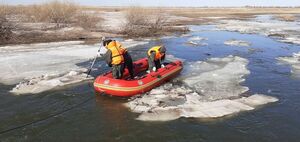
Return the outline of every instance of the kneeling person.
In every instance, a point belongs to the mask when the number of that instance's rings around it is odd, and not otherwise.
[[[148,53],[148,62],[149,66],[148,71],[155,71],[160,68],[165,66],[161,63],[165,58],[166,48],[163,46],[155,46],[149,49],[147,55]]]

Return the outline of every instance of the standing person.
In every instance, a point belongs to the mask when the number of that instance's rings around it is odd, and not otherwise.
[[[163,66],[162,62],[165,58],[166,48],[163,46],[155,46],[151,48],[150,48],[147,53],[148,57],[148,62],[149,66],[148,68],[148,72],[152,71],[156,71],[158,69],[162,67],[164,67],[164,64]]]
[[[107,51],[105,54],[105,59],[108,66],[112,67],[112,72],[113,76],[115,79],[119,79],[122,78],[125,66],[127,67],[130,73],[130,75],[132,79],[134,78],[133,65],[131,57],[128,52],[125,48],[123,48],[121,44],[114,40],[108,39],[110,40],[107,40],[103,41],[103,46],[105,46],[107,50]]]

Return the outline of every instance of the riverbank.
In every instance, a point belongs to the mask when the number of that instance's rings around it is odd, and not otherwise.
[[[78,19],[85,22],[79,24],[62,24],[58,27],[56,23],[42,22],[35,22],[24,19],[24,15],[21,14],[18,9],[22,8],[24,13],[28,13],[28,8],[20,6],[21,7],[8,7],[8,14],[5,16],[11,24],[11,29],[14,37],[9,40],[2,41],[0,45],[30,43],[53,42],[61,41],[78,40],[97,42],[102,36],[115,38],[118,37],[125,37],[129,38],[142,36],[145,37],[153,36],[157,37],[162,36],[171,35],[177,32],[181,32],[184,33],[188,31],[187,25],[200,25],[213,24],[225,20],[247,20],[254,18],[258,15],[272,14],[276,20],[292,22],[299,20],[300,8],[253,8],[249,7],[239,8],[150,8],[120,7],[80,7],[81,11],[90,19]],[[149,15],[150,21],[157,20],[159,28],[161,28],[157,34],[148,34],[152,32],[142,28],[144,26],[128,27],[128,11],[135,11],[133,17],[141,17],[141,15]],[[86,28],[92,21],[93,25]],[[159,13],[158,18],[156,13]],[[278,34],[272,34],[275,36]]]

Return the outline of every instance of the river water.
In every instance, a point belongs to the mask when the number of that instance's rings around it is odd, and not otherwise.
[[[300,51],[300,46],[278,42],[276,40],[263,36],[252,34],[241,34],[236,32],[218,31],[214,30],[214,26],[191,26],[192,31],[186,36],[176,35],[152,41],[146,45],[134,47],[129,50],[134,59],[145,57],[147,49],[153,45],[160,44],[164,44],[168,49],[168,54],[171,54],[186,61],[199,61],[214,57],[225,57],[229,55],[234,55],[242,57],[249,60],[248,68],[251,73],[245,77],[246,81],[241,84],[250,88],[248,93],[252,94],[257,93],[277,97],[280,101],[263,106],[252,111],[248,111],[224,117],[212,119],[182,118],[170,121],[158,122],[149,122],[136,120],[138,114],[132,112],[127,108],[123,104],[129,101],[126,99],[110,97],[105,95],[96,94],[93,89],[92,81],[73,85],[42,93],[33,95],[24,95],[16,96],[7,92],[14,86],[0,85],[0,141],[73,141],[122,141],[138,142],[142,141],[147,142],[159,141],[170,142],[178,141],[183,142],[197,141],[213,142],[226,141],[231,142],[238,141],[251,142],[255,141],[262,142],[286,141],[293,142],[299,141],[300,137],[300,95],[300,79],[291,77],[290,66],[279,64],[275,57],[292,55],[292,53]],[[240,47],[224,45],[223,42],[230,39],[236,39],[248,41],[253,44],[249,47]],[[200,41],[208,44],[201,46],[193,46],[186,43],[190,37],[197,36],[207,38],[207,40]],[[99,69],[93,72],[94,77],[110,69],[103,65],[103,61],[98,61],[96,67]],[[86,62],[79,65],[87,67],[91,62]]]

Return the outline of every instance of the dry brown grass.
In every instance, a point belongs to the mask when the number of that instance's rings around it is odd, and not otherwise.
[[[295,15],[291,14],[277,14],[279,15],[275,15],[275,18],[279,20],[284,21],[292,22],[296,20],[297,19]]]
[[[76,14],[79,8],[79,6],[71,2],[67,1],[63,1],[53,0],[55,1],[48,2],[40,5],[36,5],[25,7],[24,7],[22,12],[27,16],[27,18],[34,22],[45,22],[56,23],[59,27],[61,24],[65,24],[72,23],[72,21]]]
[[[22,22],[41,23],[56,23],[58,28],[66,26],[73,24],[74,25],[80,26],[86,29],[91,29],[95,27],[98,23],[99,22],[101,22],[102,18],[94,14],[85,12],[86,9],[76,4],[69,1],[63,0],[53,0],[48,2],[37,5],[21,6],[10,6],[8,7],[10,16],[11,15],[18,15],[20,19],[18,19]]]
[[[187,17],[192,18],[211,17],[223,17],[236,18],[234,17],[240,18],[244,18],[250,17],[254,15],[267,14],[299,14],[300,12],[300,8],[290,8],[264,7],[239,7],[237,8],[168,8],[165,10],[169,13],[174,15]]]
[[[14,38],[14,35],[12,31],[14,27],[12,23],[7,19],[9,13],[8,8],[8,7],[4,5],[0,5],[0,44],[4,44],[8,42],[10,40]]]
[[[94,13],[90,13],[82,12],[80,13],[78,13],[75,19],[76,19],[76,21],[75,25],[79,26],[87,30],[99,29],[101,28],[101,24],[104,19],[98,15]]]

